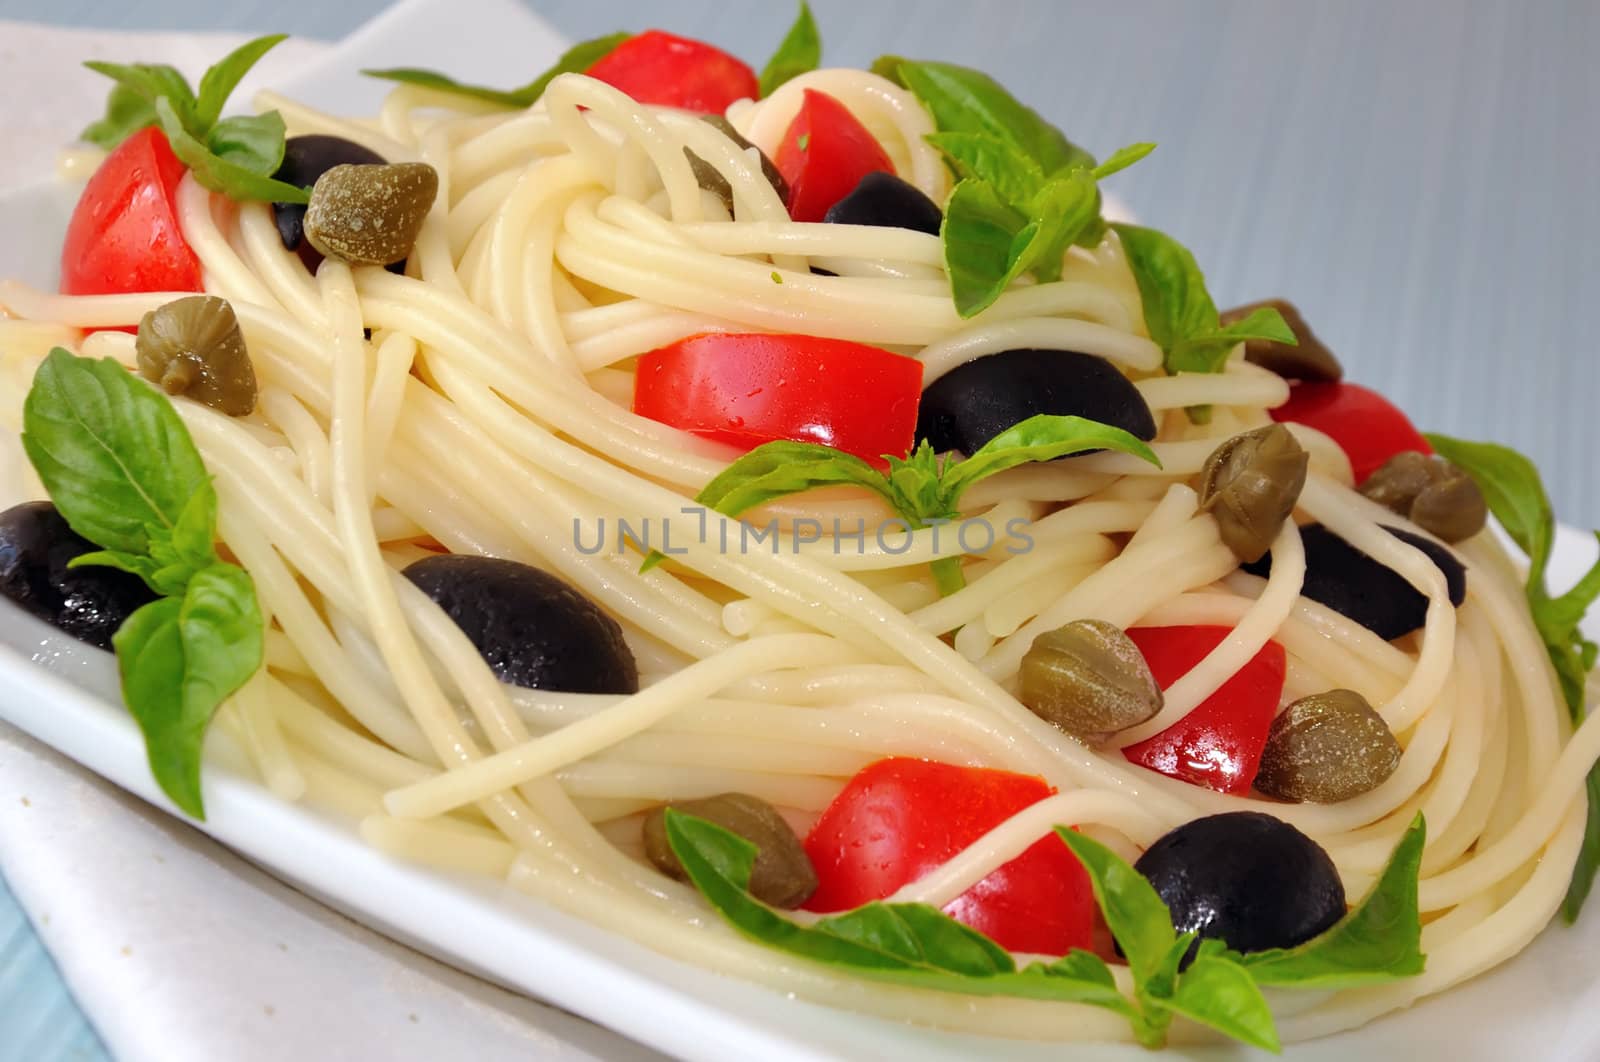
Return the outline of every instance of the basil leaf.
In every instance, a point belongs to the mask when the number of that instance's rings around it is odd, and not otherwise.
[[[260,115],[230,117],[215,124],[207,138],[207,147],[214,156],[262,177],[271,177],[280,168],[285,150],[286,132],[284,121],[278,111],[270,111]]]
[[[618,32],[575,44],[560,56],[556,63],[532,81],[518,89],[502,90],[460,82],[437,72],[419,68],[366,69],[360,72],[367,76],[463,96],[515,109],[527,108],[537,101],[554,78],[564,73],[583,73],[633,35],[625,32]]]
[[[965,319],[987,308],[1025,270],[1029,249],[1040,227],[1006,202],[991,183],[970,178],[958,182],[947,204],[941,230],[945,262],[957,311]]]
[[[957,508],[962,493],[973,484],[987,477],[1023,464],[1044,461],[1089,450],[1110,449],[1126,453],[1161,467],[1160,461],[1147,444],[1125,430],[1081,417],[1041,414],[1029,418],[996,436],[965,460],[953,466],[944,477],[943,487],[950,507]]]
[[[238,201],[260,201],[304,204],[309,202],[309,192],[305,189],[263,175],[214,154],[204,144],[189,133],[167,99],[163,97],[155,101],[155,107],[161,126],[175,155],[189,167],[198,184]]]
[[[1180,943],[1168,909],[1146,878],[1100,843],[1066,827],[1057,827],[1055,831],[1087,870],[1096,900],[1114,937],[1124,952],[1137,985],[1147,982],[1167,965],[1176,966],[1170,957]]]
[[[148,125],[158,124],[153,105],[157,99],[166,98],[171,102],[175,112],[186,125],[193,124],[196,99],[193,90],[180,72],[167,64],[116,64],[99,61],[88,61],[82,65],[114,80],[118,87],[144,101],[149,108],[146,119],[126,130],[124,136]],[[120,103],[115,99],[117,90],[113,89],[112,98],[108,100],[108,118],[114,105],[122,110],[125,122],[130,119],[131,105],[124,99]],[[114,142],[94,141],[109,150],[121,142],[120,138]],[[91,126],[84,131],[86,140],[88,132],[97,127]]]
[[[916,95],[933,116],[940,132],[982,133],[1006,141],[1035,162],[1048,176],[1072,167],[1093,168],[1093,156],[1068,140],[1060,131],[1014,97],[985,73],[952,64],[901,60],[894,66],[895,78]],[[873,71],[881,72],[875,62]]]
[[[194,124],[190,128],[198,136],[204,135],[217,123],[228,98],[248,71],[270,50],[287,38],[284,33],[259,37],[243,44],[206,70],[201,79],[194,107]],[[281,144],[279,150],[281,162]]]
[[[749,509],[774,499],[825,485],[850,484],[865,486],[888,498],[884,476],[861,458],[822,445],[787,441],[776,441],[761,445],[738,459],[703,488],[695,500],[723,514],[736,517]]]
[[[1563,919],[1569,925],[1574,923],[1592,889],[1597,871],[1600,867],[1600,767],[1596,767],[1586,777],[1587,813],[1584,834],[1571,881],[1562,906]]]
[[[907,86],[900,74],[900,66],[907,62],[902,56],[888,54],[877,57],[870,65],[869,72],[884,78],[903,88]]]
[[[1252,339],[1265,339],[1296,346],[1299,341],[1276,308],[1264,307],[1254,311],[1246,317],[1223,327],[1215,328],[1176,342],[1168,353],[1167,362],[1173,367],[1168,371],[1209,372],[1222,372],[1230,352],[1241,342]]]
[[[975,178],[991,185],[1000,198],[1009,203],[1025,200],[1037,194],[1047,179],[1040,165],[1009,142],[986,133],[949,131],[925,135],[925,140],[944,154],[959,176]]]
[[[199,778],[204,733],[218,706],[258,669],[262,661],[263,621],[249,576],[235,566],[219,562],[193,576],[182,597],[167,597],[143,606],[132,614],[114,636],[124,698],[144,736],[153,776],[176,805],[196,818],[205,818]]]
[[[1103,162],[1093,168],[1091,172],[1096,180],[1102,179],[1130,167],[1154,151],[1157,145],[1150,142],[1139,142],[1124,147],[1115,152]]]
[[[1052,282],[1060,279],[1067,250],[1089,226],[1099,220],[1100,198],[1097,187],[1087,171],[1079,169],[1051,179],[1025,203],[1024,211],[1041,227],[1036,246],[1030,246],[1025,270],[1032,272],[1040,282]]]
[[[147,555],[153,540],[169,538],[194,496],[215,497],[199,453],[169,401],[109,357],[95,362],[56,347],[39,367],[24,405],[23,447],[60,513],[77,533],[111,551]]]
[[[1172,995],[1150,1001],[1154,1007],[1184,1016],[1242,1042],[1274,1053],[1282,1049],[1270,1008],[1250,972],[1229,957],[1202,949],[1188,968],[1181,974]]]
[[[102,118],[86,127],[78,136],[81,140],[110,151],[132,134],[145,127],[156,124],[157,120],[153,106],[140,92],[124,84],[115,84],[108,96],[106,112]]]
[[[1418,907],[1418,879],[1426,834],[1425,822],[1420,812],[1408,827],[1372,889],[1357,908],[1320,935],[1292,949],[1276,949],[1246,954],[1239,960],[1258,984],[1329,990],[1381,983],[1421,974],[1426,960],[1420,949],[1421,926]]]
[[[761,72],[759,79],[759,95],[764,99],[784,83],[801,74],[817,69],[821,60],[822,46],[818,29],[806,0],[800,1],[798,16],[776,51]]]
[[[940,479],[950,466],[942,462],[925,438],[908,459],[890,458],[887,478],[888,498],[897,511],[918,527],[930,520],[953,517],[956,513],[946,502],[946,494]]]

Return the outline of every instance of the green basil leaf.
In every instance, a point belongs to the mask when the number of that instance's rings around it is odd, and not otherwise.
[[[912,904],[889,904],[874,902],[845,913],[819,920],[812,928],[896,957],[911,965],[927,964],[931,956],[937,956],[939,969],[963,976],[983,977],[1012,971],[1016,968],[1009,952],[988,938],[929,906]]]
[[[214,124],[207,138],[207,147],[214,156],[262,177],[271,177],[282,164],[286,140],[285,124],[278,111],[270,111],[260,115],[229,117]]]
[[[208,133],[217,122],[229,96],[248,72],[268,51],[287,38],[284,33],[259,37],[240,46],[211,67],[202,75],[195,103],[193,131],[198,137]]]
[[[1065,255],[1069,246],[1078,241],[1082,233],[1099,219],[1100,197],[1093,179],[1085,170],[1079,169],[1051,179],[1025,203],[1024,211],[1039,227],[1039,237],[1029,249],[1025,270],[1031,271],[1040,282],[1052,282],[1060,279]]]
[[[116,64],[99,61],[87,61],[83,66],[114,80],[121,89],[138,97],[150,108],[144,120],[126,131],[124,136],[148,125],[158,124],[153,105],[157,99],[166,98],[186,127],[193,125],[196,99],[193,90],[180,72],[167,64]],[[124,122],[133,120],[132,107],[125,97],[120,101],[116,100],[117,90],[113,89],[112,98],[108,99],[108,119],[114,106],[118,109]],[[97,139],[92,141],[110,149],[120,142],[110,143]],[[97,128],[93,124],[85,132],[85,138],[89,140],[88,133]]]
[[[141,129],[156,124],[157,120],[153,106],[140,92],[124,84],[118,83],[109,92],[105,116],[85,128],[78,136],[81,140],[109,151],[114,149],[129,136]]]
[[[205,818],[200,785],[201,752],[205,732],[218,706],[261,666],[263,647],[263,620],[249,576],[235,566],[219,562],[193,576],[183,596],[162,598],[135,611],[113,637],[125,700],[143,734],[153,775],[172,801],[195,818]]]
[[[75,531],[108,550],[147,556],[152,540],[170,537],[193,497],[215,498],[199,454],[170,401],[110,358],[94,361],[56,347],[40,366],[24,404],[23,447],[59,511]]]
[[[1190,252],[1175,240],[1157,230],[1120,223],[1110,226],[1119,233],[1127,260],[1140,292],[1145,323],[1151,339],[1167,353],[1167,371],[1182,371],[1184,367],[1173,363],[1173,351],[1183,342],[1199,336],[1213,335],[1219,331],[1219,314],[1205,284],[1204,277]]]
[[[851,484],[865,486],[887,497],[884,476],[862,459],[822,445],[796,442],[777,441],[763,444],[736,460],[696,495],[696,501],[726,515],[735,517],[748,510],[771,500],[825,485]]]
[[[1119,172],[1133,165],[1153,152],[1157,145],[1150,142],[1139,142],[1121,148],[1092,169],[1092,176],[1098,180]]]
[[[1596,766],[1586,777],[1587,810],[1585,830],[1574,872],[1562,905],[1563,920],[1569,925],[1574,923],[1592,889],[1597,871],[1600,867],[1600,766]]]
[[[887,478],[889,500],[896,510],[918,527],[932,520],[951,518],[957,514],[945,504],[945,492],[941,482],[943,473],[947,470],[925,438],[907,460],[890,457]]]
[[[1048,176],[1072,167],[1092,168],[1096,162],[1090,154],[1068,140],[1060,131],[1014,97],[985,73],[952,64],[901,60],[894,67],[895,77],[914,93],[933,116],[939,132],[983,133],[1011,144],[1036,163]]]
[[[68,563],[69,568],[92,566],[111,567],[140,577],[153,591],[164,596],[182,592],[193,572],[188,567],[178,572],[171,571],[168,565],[148,555],[112,550],[101,550],[80,554]]]
[[[943,478],[944,502],[950,509],[958,510],[961,495],[968,487],[987,477],[1023,464],[1044,461],[1089,450],[1110,449],[1129,454],[1160,467],[1160,461],[1147,444],[1125,430],[1081,417],[1040,414],[1029,418],[996,436],[965,460],[948,469]]]
[[[943,153],[960,177],[978,179],[991,185],[1002,200],[1012,203],[1024,201],[1038,194],[1045,184],[1046,176],[1038,164],[1014,145],[984,132],[952,132],[928,133],[925,140]]]
[[[985,181],[969,178],[958,182],[948,201],[941,230],[945,262],[957,311],[964,318],[971,317],[988,307],[1025,269],[1039,226],[1009,204]]]
[[[1268,1051],[1281,1051],[1281,1045],[1270,1008],[1250,972],[1230,958],[1203,950],[1179,977],[1174,992],[1169,996],[1151,1001],[1152,1005],[1205,1025],[1237,1040]]]
[[[761,72],[759,79],[759,94],[764,99],[784,83],[801,74],[817,69],[821,62],[822,46],[819,32],[807,2],[801,0],[797,17],[776,51]]]
[[[1418,877],[1427,832],[1420,812],[1408,827],[1372,889],[1358,906],[1322,934],[1292,949],[1276,949],[1245,954],[1240,961],[1258,984],[1329,990],[1381,983],[1421,974],[1426,960],[1420,949],[1421,926],[1418,907]]]
[[[560,56],[554,65],[528,84],[514,90],[500,90],[461,82],[440,73],[418,68],[367,69],[360,71],[367,76],[463,96],[516,109],[529,107],[538,100],[553,79],[563,73],[583,73],[633,35],[625,32],[618,32],[575,44]]]
[[[1159,975],[1180,942],[1167,907],[1146,878],[1100,843],[1066,827],[1056,827],[1056,832],[1087,870],[1095,896],[1110,930],[1126,956],[1136,984],[1140,985]]]
[[[298,203],[309,203],[309,192],[305,189],[265,176],[213,154],[208,147],[189,133],[166,98],[155,101],[155,107],[161,126],[176,156],[187,166],[201,185],[237,201],[256,201]]]
[[[886,79],[903,88],[906,87],[904,79],[900,75],[900,66],[907,61],[901,56],[887,54],[878,57],[869,66],[870,72]]]

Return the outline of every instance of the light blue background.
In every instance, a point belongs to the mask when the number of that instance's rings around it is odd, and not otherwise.
[[[1563,519],[1589,528],[1600,524],[1594,407],[1600,396],[1594,317],[1600,261],[1600,3],[1550,0],[1271,2],[1264,0],[812,0],[831,65],[861,65],[884,51],[984,67],[1098,155],[1137,139],[1161,144],[1153,158],[1115,179],[1114,190],[1148,220],[1193,248],[1223,306],[1275,294],[1295,300],[1355,378],[1393,396],[1425,428],[1513,444],[1538,461]],[[335,39],[386,6],[379,0],[295,4],[230,0],[0,0],[0,17],[102,27],[275,31]],[[789,0],[754,3],[702,0],[655,4],[617,0],[538,0],[535,7],[573,40],[655,24],[718,44],[760,65],[793,17]],[[0,886],[0,1060],[97,1056],[96,1044]]]

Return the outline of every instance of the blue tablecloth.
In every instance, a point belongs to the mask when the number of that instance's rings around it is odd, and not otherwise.
[[[1570,523],[1600,526],[1590,408],[1600,397],[1600,360],[1584,323],[1600,270],[1600,146],[1594,122],[1600,111],[1600,5],[1584,2],[1354,0],[1333,4],[1255,0],[998,0],[981,6],[968,0],[812,0],[832,65],[862,65],[881,52],[944,58],[986,69],[1100,155],[1129,141],[1157,140],[1157,155],[1116,180],[1116,189],[1141,215],[1191,245],[1224,305],[1275,294],[1293,298],[1356,378],[1392,395],[1426,427],[1474,438],[1495,438],[1530,453],[1543,470],[1560,514]],[[99,27],[280,31],[336,39],[385,6],[381,0],[298,6],[248,0],[0,0],[0,17]],[[104,1056],[20,914],[0,885],[0,1062]],[[666,6],[633,0],[537,0],[536,7],[573,40],[653,24],[713,41],[758,63],[770,52],[793,13],[788,4],[684,0]]]

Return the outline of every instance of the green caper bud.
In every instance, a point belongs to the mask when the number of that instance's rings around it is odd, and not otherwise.
[[[1330,350],[1318,340],[1296,308],[1284,299],[1269,299],[1248,304],[1223,312],[1220,316],[1220,323],[1225,326],[1243,319],[1256,310],[1264,308],[1276,308],[1297,339],[1296,345],[1264,340],[1248,340],[1245,345],[1245,356],[1247,360],[1289,380],[1327,382],[1342,379],[1342,367]]]
[[[704,819],[751,842],[758,848],[748,888],[753,896],[774,907],[793,909],[804,903],[818,887],[817,875],[795,832],[772,805],[756,797],[734,791],[701,799],[675,802],[670,806],[676,811]],[[688,875],[667,840],[664,806],[648,812],[641,830],[645,852],[652,864],[675,880],[688,881]]]
[[[1305,481],[1310,457],[1287,428],[1278,423],[1230,437],[1207,458],[1201,474],[1200,509],[1215,516],[1224,542],[1245,564],[1257,561],[1264,555],[1295,506]]]
[[[1476,534],[1484,528],[1488,514],[1486,502],[1479,487],[1471,477],[1450,462],[1415,451],[1406,451],[1394,455],[1364,481],[1359,489],[1364,496],[1411,520],[1419,526],[1447,542],[1459,542]]]
[[[235,314],[229,302],[216,296],[195,295],[169,302],[145,314],[138,327],[135,350],[139,375],[161,386],[168,395],[184,395],[230,416],[246,416],[256,408],[257,382]]]
[[[735,211],[732,187],[724,176],[711,164],[685,146],[684,152],[700,187],[715,194],[722,200],[730,215]],[[757,149],[763,176],[771,184],[781,201],[788,202],[788,184],[769,156]],[[703,116],[703,120],[718,129],[743,151],[756,147],[738,132],[734,126],[722,115],[712,114]]]
[[[1254,783],[1257,790],[1266,795],[1295,802],[1338,803],[1376,788],[1393,774],[1401,758],[1401,747],[1385,722],[1360,694],[1344,688],[1299,699],[1280,713],[1271,726]]]
[[[387,265],[407,258],[438,192],[438,175],[431,166],[421,163],[393,164],[341,164],[326,171],[315,181],[304,219],[304,232],[309,243],[323,255],[362,265]]]
[[[1037,637],[1021,661],[1019,676],[1019,699],[1038,716],[1067,733],[1092,741],[1147,721],[1160,711],[1164,697],[1141,651],[1118,626],[1099,620],[1085,619],[1072,622]]]

